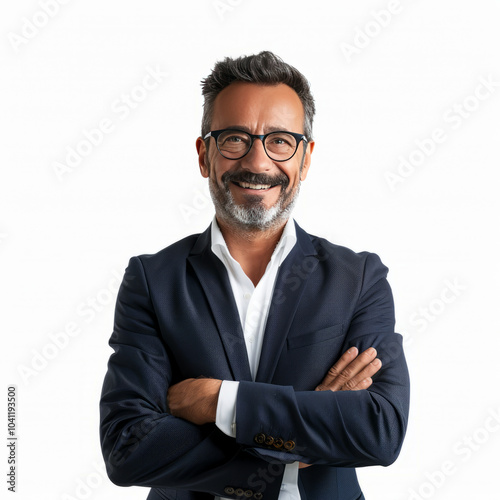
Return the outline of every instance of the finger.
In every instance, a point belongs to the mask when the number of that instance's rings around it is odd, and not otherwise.
[[[345,388],[344,390],[349,390],[356,386],[360,381],[369,376],[369,373],[357,378],[357,375],[367,367],[374,359],[377,353],[375,349],[371,347],[360,354],[347,366],[329,386],[330,390],[336,391]]]
[[[368,389],[371,385],[373,381],[371,378],[365,378],[360,382],[352,389],[353,391],[364,390]]]
[[[362,380],[360,378],[356,379],[354,384],[350,382],[353,378],[373,361],[377,353],[373,347],[371,347],[357,356],[344,368],[338,373],[336,369],[336,365],[329,370],[329,375],[333,375],[330,383],[326,383],[322,382],[322,386],[326,387],[324,390],[328,389],[334,391],[340,390],[347,384],[346,390],[350,390]],[[361,378],[366,378],[366,374],[365,376]]]
[[[341,357],[328,371],[325,377],[315,390],[330,390],[330,385],[339,375],[356,357],[358,353],[358,349],[355,347],[350,347]]]
[[[370,378],[370,383],[368,386],[372,383],[371,377],[380,370],[382,364],[379,358],[373,360],[370,364],[360,371],[357,375],[353,377],[349,380],[342,386],[341,390],[360,390],[366,388],[362,383]],[[359,384],[362,384],[361,387],[358,387]]]
[[[376,373],[381,367],[381,363],[379,359],[375,359],[367,365],[362,368],[357,374],[353,376],[343,384],[340,390],[352,390],[356,387],[358,383],[365,379],[370,377]]]

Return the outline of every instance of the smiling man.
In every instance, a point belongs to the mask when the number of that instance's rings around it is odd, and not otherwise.
[[[314,102],[305,76],[268,51],[256,55],[220,61],[203,83],[204,109],[201,135],[196,142],[200,172],[208,180],[216,216],[206,232],[188,237],[155,254],[131,258],[118,296],[114,331],[109,343],[115,351],[110,358],[101,396],[101,443],[109,477],[118,485],[139,485],[152,487],[148,499],[204,500],[246,498],[277,500],[363,500],[354,467],[391,464],[399,453],[408,423],[409,381],[400,335],[394,332],[394,309],[391,291],[386,279],[387,270],[376,254],[352,251],[305,232],[290,216],[311,164]]]
[[[210,150],[210,159],[206,158],[207,149],[204,141],[199,137],[197,144],[202,175],[210,178],[210,188],[218,219],[231,226],[237,225],[246,234],[249,230],[258,235],[269,230],[279,231],[289,217],[298,193],[300,182],[306,177],[314,142],[309,142],[304,134],[290,131],[302,131],[304,126],[304,111],[297,93],[285,84],[268,86],[237,82],[221,91],[214,104],[212,127],[220,129],[205,134],[204,138],[213,137],[217,147]],[[212,163],[220,166],[221,172],[210,175],[210,167]],[[300,146],[299,156],[292,159]]]

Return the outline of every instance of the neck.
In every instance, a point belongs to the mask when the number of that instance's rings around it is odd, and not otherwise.
[[[216,217],[219,226],[229,251],[232,256],[241,266],[244,271],[256,286],[260,279],[264,273],[276,246],[281,238],[285,225],[287,221],[283,221],[280,225],[264,230],[243,230],[227,223],[222,218]]]

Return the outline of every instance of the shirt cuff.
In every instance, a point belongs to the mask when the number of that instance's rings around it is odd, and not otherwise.
[[[279,499],[288,500],[300,500],[300,493],[298,487],[298,483],[299,463],[298,461],[291,464],[286,465],[280,489]]]
[[[239,382],[224,380],[221,385],[218,398],[218,402],[216,412],[216,426],[227,435],[234,438],[236,437],[236,405]]]

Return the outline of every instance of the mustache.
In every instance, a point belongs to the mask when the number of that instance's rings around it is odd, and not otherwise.
[[[271,176],[267,174],[258,174],[242,170],[236,171],[227,171],[220,177],[226,188],[230,182],[245,182],[257,184],[263,184],[275,186],[276,185],[281,185],[284,190],[289,184],[289,178],[283,173]]]

